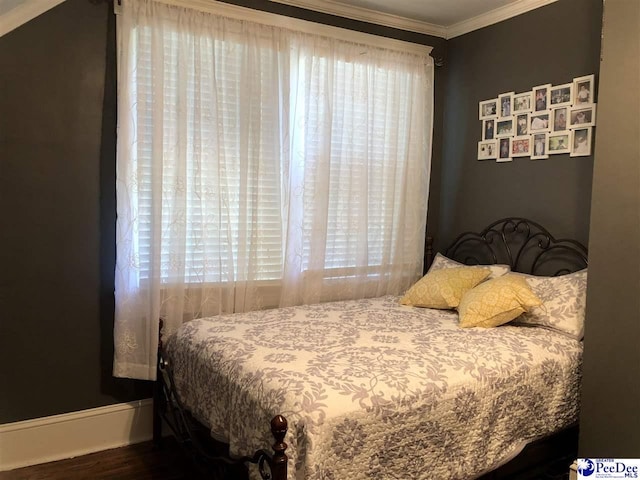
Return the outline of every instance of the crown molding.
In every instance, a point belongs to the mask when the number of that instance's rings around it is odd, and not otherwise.
[[[331,0],[269,0],[273,2],[279,3],[314,11],[379,25],[444,38],[446,37],[446,27],[400,16],[381,12],[365,8],[348,5]]]
[[[0,15],[0,37],[1,37],[45,12],[63,2],[65,0],[28,0],[13,8],[5,13]]]
[[[270,1],[324,13],[366,22],[439,37],[447,39],[453,38],[502,21],[555,2],[558,0],[520,0],[464,21],[447,26],[433,24],[400,16],[388,14],[365,8],[348,5],[334,0],[270,0]]]
[[[167,5],[195,9],[204,12],[252,22],[314,34],[372,46],[392,49],[420,54],[429,54],[433,47],[429,46],[348,29],[290,17],[223,2],[224,1],[198,0],[153,0]]]
[[[486,13],[458,23],[451,25],[446,28],[446,38],[450,39],[511,18],[550,4],[558,0],[520,0],[511,4],[503,6]]]
[[[453,38],[522,14],[555,2],[558,0],[519,0],[513,3],[458,23],[447,26],[438,25],[409,18],[344,4],[333,0],[270,0],[270,1],[319,12],[365,22],[448,39]],[[63,2],[65,0],[28,0],[0,16],[0,37]]]

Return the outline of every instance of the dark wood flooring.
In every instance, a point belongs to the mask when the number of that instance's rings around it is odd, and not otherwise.
[[[28,467],[7,472],[0,472],[0,480],[114,480],[187,480],[216,479],[217,474],[200,472],[191,460],[180,448],[173,438],[167,438],[162,449],[156,449],[151,442],[144,443],[95,453],[60,461]]]
[[[238,480],[246,477],[241,472],[235,471],[225,473],[200,470],[191,458],[185,454],[173,438],[165,438],[163,448],[157,449],[149,442],[100,452],[70,459],[0,473],[0,480],[178,480]],[[484,476],[479,480],[568,480],[568,466],[575,457],[573,452],[552,460],[539,456],[534,447],[528,455],[531,465],[525,470],[511,468],[508,464],[495,472]],[[559,441],[566,440],[561,437]]]

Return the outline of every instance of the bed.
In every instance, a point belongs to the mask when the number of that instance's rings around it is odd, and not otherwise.
[[[278,480],[383,478],[452,479],[475,478],[492,471],[514,458],[526,445],[572,426],[578,419],[583,327],[576,318],[584,315],[587,249],[575,240],[557,239],[539,224],[519,217],[496,221],[479,232],[462,233],[442,254],[433,259],[432,242],[427,242],[426,261],[434,264],[428,273],[442,269],[469,272],[463,265],[494,265],[482,282],[505,274],[512,279],[517,271],[544,303],[498,328],[460,328],[459,312],[452,309],[432,309],[403,304],[407,295],[309,305],[192,320],[161,344],[156,400],[156,440],[162,418],[189,449],[215,464],[254,463],[249,477]]]

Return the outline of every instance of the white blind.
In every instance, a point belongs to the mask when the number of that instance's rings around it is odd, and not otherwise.
[[[207,282],[280,279],[283,264],[282,161],[278,136],[283,123],[282,113],[269,107],[268,96],[280,94],[268,88],[284,76],[274,50],[268,45],[250,45],[236,39],[202,37],[169,30],[159,32],[143,27],[137,29],[134,54],[138,66],[132,88],[136,92],[139,247],[141,279],[159,275],[163,282]],[[288,76],[301,84],[287,89],[307,99],[330,98],[330,102],[302,100],[305,122],[292,121],[295,136],[305,137],[304,244],[304,269],[339,269],[360,266],[375,267],[392,263],[389,254],[404,240],[402,218],[394,214],[400,207],[407,168],[409,128],[415,83],[421,81],[418,73],[401,62],[383,66],[367,60],[354,61],[311,54],[287,64],[297,71]],[[318,175],[327,174],[326,203],[317,202]],[[160,257],[154,263],[151,246],[154,238],[163,239]],[[151,64],[161,50],[164,73],[160,78]],[[258,56],[259,73],[246,70],[247,56]],[[320,248],[324,250],[322,265],[312,265],[311,257]],[[252,271],[242,270],[238,258],[252,258]],[[152,197],[154,181],[162,185],[162,199]],[[185,246],[174,245],[175,230],[180,230]],[[153,225],[156,208],[161,211],[162,225]],[[328,157],[328,169],[318,165]],[[414,145],[422,139],[412,136]],[[301,102],[292,95],[291,102]]]
[[[411,132],[411,121],[424,116],[423,101],[414,94],[425,82],[425,72],[403,61],[381,63],[366,57],[354,60],[347,55],[330,58],[315,54],[302,57],[297,66],[303,72],[305,118],[304,147],[305,168],[304,269],[336,269],[336,275],[344,276],[346,267],[371,267],[370,272],[379,272],[378,267],[393,264],[392,252],[408,247],[416,238],[406,236],[405,232],[415,232],[423,222],[419,217],[398,215],[404,206],[406,182],[412,168],[416,173],[422,170],[424,138],[419,132]],[[324,249],[323,265],[313,265],[319,249]],[[327,176],[328,191],[323,191],[325,184],[317,180],[319,176]],[[323,194],[327,198],[324,203],[316,201]],[[326,215],[317,210],[326,207]]]
[[[279,112],[271,107],[266,98],[280,93],[269,90],[279,76],[271,46],[246,45],[233,39],[220,39],[187,34],[169,30],[158,33],[149,28],[137,28],[134,54],[138,65],[132,88],[136,92],[137,154],[140,275],[144,278],[157,275],[165,282],[187,281],[193,283],[246,280],[249,276],[263,280],[280,278],[282,269],[282,224],[280,191]],[[161,239],[160,256],[155,263],[151,254],[152,239]],[[164,68],[161,77],[151,65],[161,51]],[[162,198],[153,198],[153,182],[162,185]],[[259,69],[247,67],[246,58],[253,54]],[[161,210],[162,225],[154,225],[155,209]],[[253,259],[251,271],[242,268],[247,257]],[[154,227],[161,235],[153,234]],[[176,245],[183,238],[184,245]],[[189,50],[184,51],[185,40]]]

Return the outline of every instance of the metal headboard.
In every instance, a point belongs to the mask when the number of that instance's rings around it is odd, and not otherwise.
[[[480,232],[465,232],[458,236],[444,252],[446,256],[465,264],[508,264],[513,271],[538,275],[562,275],[586,268],[588,263],[588,250],[582,243],[571,239],[557,239],[538,223],[524,218],[511,217],[495,221]]]

